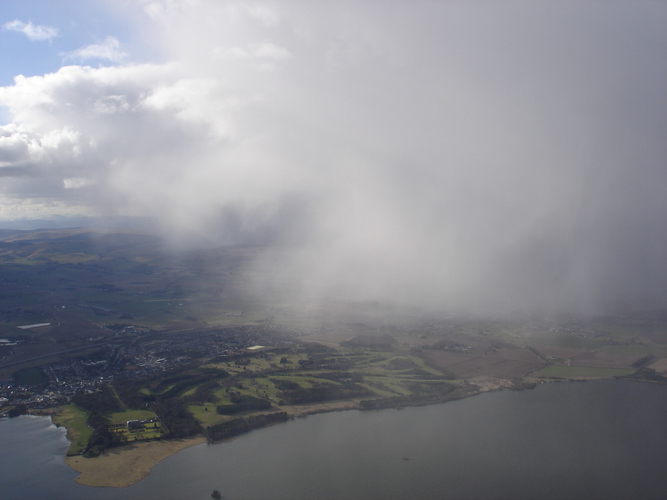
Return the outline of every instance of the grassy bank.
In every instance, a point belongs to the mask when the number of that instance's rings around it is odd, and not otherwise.
[[[70,442],[70,447],[67,453],[68,456],[76,455],[80,453],[87,444],[93,430],[87,426],[86,421],[88,417],[88,413],[71,404],[61,407],[58,413],[52,416],[53,423],[67,428],[67,437]]]

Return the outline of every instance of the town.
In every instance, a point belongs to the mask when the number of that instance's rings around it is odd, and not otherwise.
[[[41,410],[67,404],[78,391],[92,391],[101,384],[109,384],[117,380],[140,379],[175,369],[188,363],[194,358],[224,359],[237,357],[245,353],[247,348],[262,343],[283,346],[290,344],[286,337],[277,339],[275,335],[268,335],[259,328],[234,328],[166,335],[151,330],[130,325],[121,325],[112,331],[105,345],[92,354],[64,362],[53,363],[18,371],[12,379],[0,381],[0,416],[10,416],[34,410]],[[14,411],[2,411],[11,407]]]

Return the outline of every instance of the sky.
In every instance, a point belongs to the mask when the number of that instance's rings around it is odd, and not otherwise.
[[[254,263],[256,271],[302,300],[325,300],[332,297],[423,306],[436,311],[599,312],[629,308],[665,307],[667,292],[667,3],[659,1],[345,1],[262,1],[194,0],[74,1],[0,0],[0,221],[86,216],[142,216],[175,245],[192,242],[215,244],[263,243],[273,248]]]

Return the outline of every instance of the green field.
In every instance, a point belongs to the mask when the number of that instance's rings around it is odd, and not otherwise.
[[[667,346],[636,344],[628,344],[626,345],[616,345],[604,346],[601,350],[612,353],[621,354],[627,354],[643,356],[667,357]]]
[[[234,417],[218,414],[216,411],[216,404],[208,403],[202,405],[192,405],[188,406],[188,410],[205,426],[212,426],[227,421],[232,420]]]
[[[626,376],[632,374],[635,370],[627,369],[601,368],[595,367],[574,367],[559,365],[551,365],[533,374],[539,377],[551,377],[572,378],[576,378],[580,379],[585,378],[607,378],[619,376]]]
[[[426,365],[423,359],[406,351],[373,351],[342,348],[334,349],[330,348],[317,348],[315,359],[320,359],[320,363],[303,363],[313,356],[307,352],[289,353],[275,353],[271,350],[249,352],[247,357],[224,363],[212,363],[201,365],[205,369],[215,368],[224,370],[231,374],[233,379],[221,379],[219,388],[214,391],[208,401],[191,402],[187,408],[203,426],[211,426],[230,420],[230,416],[217,414],[217,406],[232,404],[230,393],[262,399],[271,403],[274,410],[285,411],[292,413],[301,411],[284,401],[284,393],[279,387],[281,381],[294,384],[306,390],[331,386],[341,387],[344,382],[353,380],[371,392],[363,398],[388,398],[414,395],[413,390],[419,385],[432,388],[438,383],[446,383],[441,372]],[[199,384],[190,388],[179,397],[187,398],[196,395]],[[328,404],[336,400],[326,400]],[[339,376],[344,380],[335,380]]]
[[[67,437],[70,442],[70,447],[67,452],[68,456],[79,454],[87,444],[93,430],[87,426],[86,421],[88,417],[88,413],[71,404],[60,407],[60,412],[52,417],[53,423],[67,428]]]
[[[17,371],[13,375],[15,381],[18,385],[29,386],[36,385],[40,385],[46,383],[48,379],[40,368],[34,367]]]
[[[156,418],[156,416],[154,412],[150,410],[127,410],[120,412],[112,413],[110,417],[110,422],[112,425],[117,424],[124,424],[128,421],[133,420],[146,420]]]

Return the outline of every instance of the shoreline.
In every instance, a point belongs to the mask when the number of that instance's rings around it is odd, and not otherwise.
[[[206,439],[200,435],[194,437],[174,440],[154,441],[138,444],[133,444],[107,450],[99,456],[94,458],[85,458],[80,455],[63,457],[65,464],[81,474],[74,480],[80,484],[95,487],[105,487],[124,488],[130,486],[147,477],[155,466],[163,460],[187,448],[200,444],[206,443]]]
[[[74,479],[78,483],[86,486],[99,487],[124,488],[132,485],[147,477],[155,466],[161,461],[189,447],[209,442],[205,436],[201,434],[190,438],[171,440],[145,442],[107,449],[100,456],[93,458],[86,458],[80,455],[64,456],[64,464],[81,474]],[[353,410],[367,411],[371,408],[362,408],[360,399],[291,407],[295,412],[289,412],[291,418],[303,418],[314,414]],[[437,401],[416,401],[398,407],[443,404],[451,400],[463,399],[489,391],[511,389],[506,384],[492,384],[485,387],[478,386],[478,390]],[[213,441],[220,444],[235,437]],[[390,405],[379,409],[397,408]]]
[[[109,449],[96,458],[85,458],[81,455],[65,456],[64,463],[81,474],[75,478],[76,482],[85,486],[123,488],[133,485],[148,476],[154,467],[161,461],[187,448],[210,441],[202,434],[189,438],[138,443]],[[576,380],[560,379],[532,380],[524,387],[518,386],[508,380],[485,376],[481,376],[470,381],[477,390],[446,395],[441,399],[426,399],[397,405],[391,404],[374,408],[364,408],[359,400],[354,400],[315,404],[311,406],[292,406],[293,412],[288,412],[291,418],[303,418],[314,414],[353,410],[365,411],[444,404],[450,401],[464,399],[488,392],[520,390],[532,389],[537,385],[556,382],[571,382]],[[213,441],[219,443],[238,437],[234,437]]]
[[[64,464],[81,474],[74,479],[78,483],[86,486],[99,487],[125,488],[137,483],[149,475],[153,468],[161,461],[187,448],[210,441],[202,434],[189,438],[159,441],[152,441],[122,446],[105,450],[100,456],[92,458],[86,458],[80,455],[64,456]],[[303,418],[314,414],[353,410],[366,411],[359,405],[359,401],[353,400],[316,404],[311,407],[299,406],[293,407],[296,412],[290,414],[290,418]],[[425,402],[426,405],[441,404],[447,401]],[[486,391],[481,391],[467,394],[463,398],[470,397]],[[213,443],[221,443],[238,436],[214,441]],[[419,406],[419,404],[412,404],[406,406]],[[458,397],[452,399],[462,399]]]

